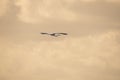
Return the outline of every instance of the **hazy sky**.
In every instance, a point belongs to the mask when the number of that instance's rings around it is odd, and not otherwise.
[[[0,0],[0,80],[120,80],[120,40],[120,0]],[[66,32],[70,35],[66,36],[55,38],[48,36],[44,36],[40,35],[40,32]]]

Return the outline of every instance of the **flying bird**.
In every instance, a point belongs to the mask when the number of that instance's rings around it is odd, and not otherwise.
[[[64,35],[69,35],[66,33],[47,33],[41,32],[42,35],[49,35],[55,37],[56,37]]]

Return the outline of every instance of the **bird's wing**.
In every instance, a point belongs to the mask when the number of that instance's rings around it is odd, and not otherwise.
[[[60,34],[67,35],[67,33],[58,33]]]
[[[47,33],[43,33],[43,32],[40,34],[49,34]]]

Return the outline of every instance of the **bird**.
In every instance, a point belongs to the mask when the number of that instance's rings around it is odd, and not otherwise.
[[[49,35],[55,37],[56,37],[64,35],[69,35],[66,33],[47,33],[41,32],[42,35]]]

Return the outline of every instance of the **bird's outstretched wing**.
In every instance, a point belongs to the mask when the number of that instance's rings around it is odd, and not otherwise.
[[[66,33],[58,33],[64,35],[69,35]]]
[[[47,34],[49,33],[45,33],[41,32],[41,34]]]

